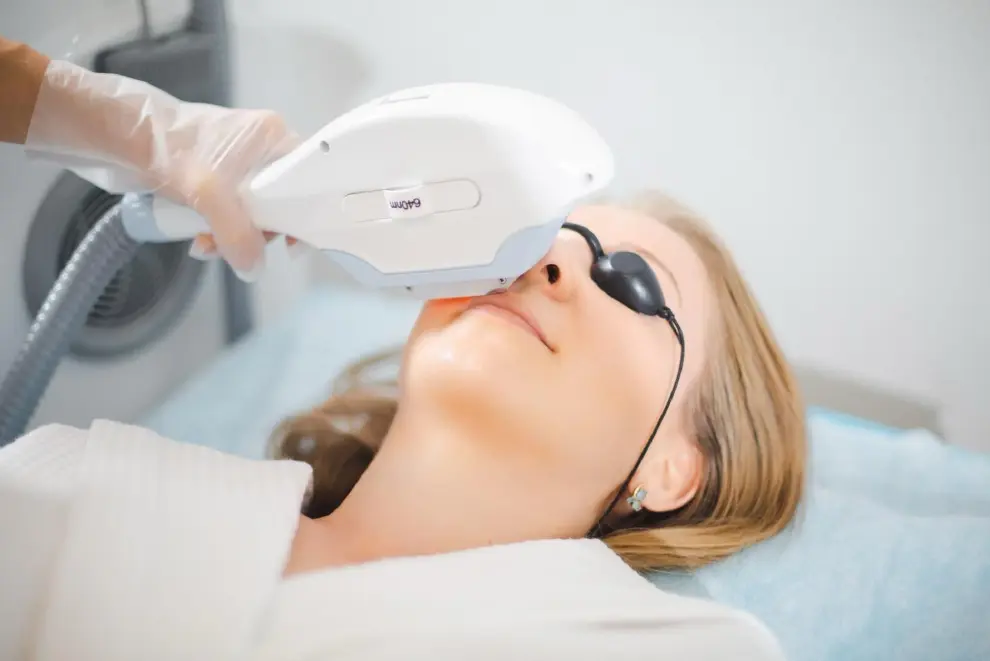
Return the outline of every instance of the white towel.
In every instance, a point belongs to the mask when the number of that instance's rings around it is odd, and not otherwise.
[[[439,661],[466,659],[588,660],[607,658],[644,658],[781,660],[776,640],[751,617],[714,604],[660,592],[595,540],[546,540],[322,570],[285,579],[281,578],[311,474],[302,463],[248,460],[169,440],[141,428],[100,421],[86,431],[57,426],[44,427],[0,451],[0,659],[14,661],[310,661],[317,658],[362,661],[423,658]]]
[[[294,461],[255,461],[225,455],[203,447],[173,442],[142,428],[98,420],[88,431],[55,426],[43,428],[0,451],[0,531],[4,541],[0,555],[0,582],[4,587],[0,659],[134,661],[172,661],[244,659],[279,582],[298,520],[300,505],[310,481],[310,467]]]

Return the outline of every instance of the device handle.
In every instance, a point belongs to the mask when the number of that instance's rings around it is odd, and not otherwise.
[[[209,225],[201,215],[187,206],[181,205],[159,196],[128,193],[122,199],[122,218],[128,234],[136,240],[145,243],[163,243],[190,240],[200,233],[211,233]]]
[[[134,239],[147,243],[164,243],[190,240],[199,234],[208,234],[212,232],[204,217],[188,206],[173,202],[165,197],[143,193],[125,193],[124,198],[124,207],[127,220],[125,227]],[[281,161],[276,161],[260,171],[249,187],[243,189],[245,207],[250,207],[253,196],[253,182],[265,180],[261,176]]]
[[[159,196],[155,196],[152,201],[152,213],[157,231],[168,240],[183,240],[192,239],[198,234],[212,232],[205,218],[188,206],[178,204]]]

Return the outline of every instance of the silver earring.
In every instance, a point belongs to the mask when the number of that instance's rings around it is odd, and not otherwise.
[[[641,511],[643,507],[643,502],[647,495],[647,490],[642,486],[637,486],[630,497],[625,500],[635,512]]]

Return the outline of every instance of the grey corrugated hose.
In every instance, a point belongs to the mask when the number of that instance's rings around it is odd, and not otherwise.
[[[0,384],[0,447],[15,440],[24,433],[61,360],[68,351],[73,339],[84,325],[90,311],[117,271],[131,260],[141,245],[129,236],[123,227],[121,206],[117,204],[104,214],[79,245],[55,282],[34,320],[22,348]]]

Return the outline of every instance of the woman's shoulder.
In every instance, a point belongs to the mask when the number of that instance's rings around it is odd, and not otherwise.
[[[673,632],[671,638],[674,645],[671,649],[678,650],[681,658],[704,659],[729,658],[742,660],[767,661],[784,661],[785,657],[779,642],[770,630],[755,616],[742,610],[707,599],[672,593],[652,586],[655,592],[656,612],[662,613],[668,624],[679,619],[682,626],[666,626],[659,633],[666,638],[668,632]]]
[[[464,658],[475,649],[498,650],[497,658],[567,658],[573,660],[628,655],[636,657],[661,653],[672,658],[778,661],[783,658],[772,634],[752,616],[709,601],[682,596],[659,589],[627,565],[598,540],[541,540],[427,556],[399,558],[298,575],[282,584],[277,601],[272,649],[284,650],[285,641],[306,634],[313,644],[335,648],[340,639],[364,630],[370,638],[382,641],[381,659],[393,648],[408,650],[406,646],[420,644],[435,651],[439,644],[459,653],[448,658]],[[335,627],[324,626],[331,619]],[[414,629],[416,636],[404,635]]]
[[[647,577],[631,568],[601,540],[577,540],[560,546],[557,556],[559,562],[574,561],[572,576],[587,575],[573,582],[590,598],[598,603],[597,619],[616,628],[606,635],[614,636],[618,646],[626,644],[630,650],[639,649],[647,639],[662,647],[672,658],[711,659],[733,658],[742,660],[783,661],[784,655],[777,639],[761,621],[749,613],[709,599],[679,594],[657,587]]]

